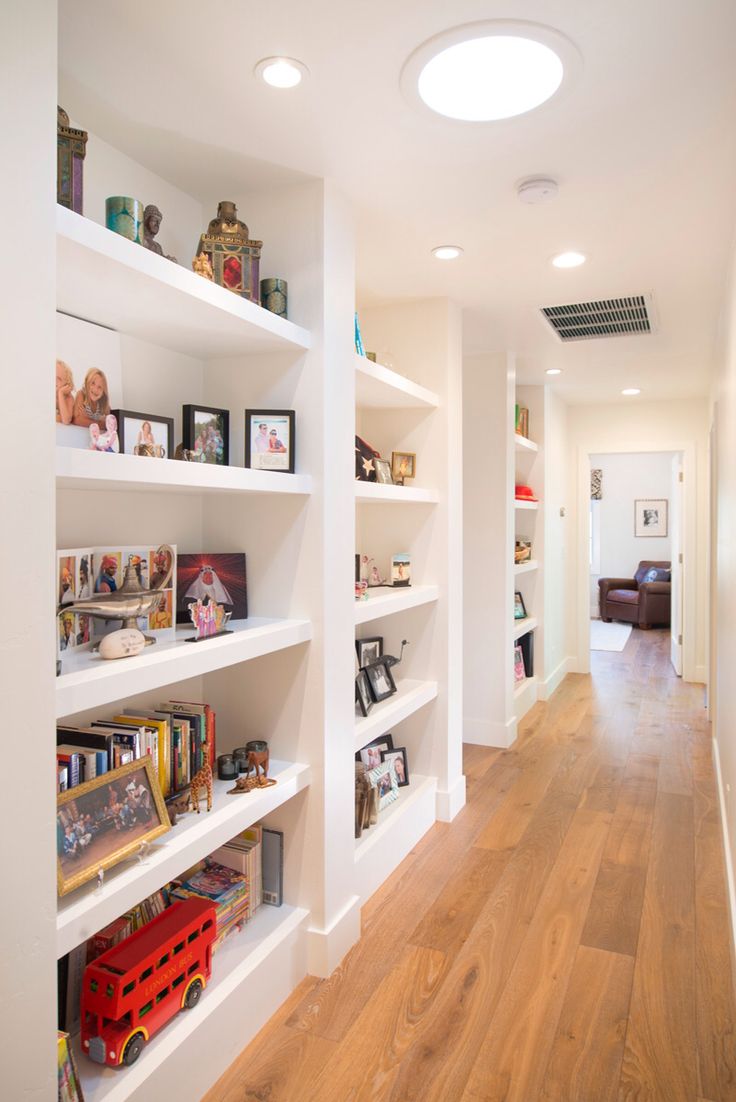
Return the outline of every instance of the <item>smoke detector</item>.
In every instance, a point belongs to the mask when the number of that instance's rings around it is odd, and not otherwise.
[[[520,181],[517,186],[517,195],[520,201],[527,204],[536,204],[548,201],[555,198],[558,192],[558,183],[551,177],[530,177]]]

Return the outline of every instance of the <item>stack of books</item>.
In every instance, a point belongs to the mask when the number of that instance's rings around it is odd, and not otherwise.
[[[249,901],[250,891],[246,876],[214,861],[210,857],[205,860],[186,873],[183,878],[172,886],[171,895],[172,900],[196,897],[207,899],[215,905],[217,914],[217,937],[213,945],[213,952],[217,951],[229,935],[246,923],[250,905]]]
[[[258,824],[245,830],[210,855],[212,860],[245,876],[248,886],[248,906],[246,916],[246,921],[251,919],[262,902],[262,845],[263,827]]]

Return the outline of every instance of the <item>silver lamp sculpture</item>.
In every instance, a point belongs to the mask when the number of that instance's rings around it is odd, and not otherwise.
[[[57,607],[57,615],[72,612],[84,614],[107,621],[121,620],[123,628],[138,629],[137,619],[152,614],[160,599],[160,592],[168,587],[171,581],[174,567],[174,550],[168,545],[161,545],[156,552],[157,558],[165,553],[169,563],[157,584],[149,589],[144,589],[136,569],[136,562],[129,561],[124,569],[123,582],[119,589],[109,594],[99,593],[89,598],[81,598]],[[156,642],[154,637],[145,635],[146,647]]]

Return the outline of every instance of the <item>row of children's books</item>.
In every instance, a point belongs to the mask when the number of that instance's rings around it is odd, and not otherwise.
[[[100,720],[83,727],[58,726],[57,731],[57,791],[63,792],[148,754],[152,757],[163,795],[167,797],[185,789],[207,759],[213,768],[216,758],[216,718],[213,709],[206,703],[167,701],[149,712],[145,709],[127,709],[107,720]]]

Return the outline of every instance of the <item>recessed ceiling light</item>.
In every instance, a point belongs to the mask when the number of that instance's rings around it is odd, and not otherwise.
[[[302,63],[295,59],[284,57],[271,57],[260,60],[254,70],[255,74],[261,77],[270,86],[282,89],[292,88],[299,84],[308,71]]]
[[[639,388],[626,388],[621,391],[622,395],[627,396],[635,396],[640,394],[641,392]]]
[[[555,94],[579,65],[580,59],[574,46],[562,35],[550,28],[524,21],[486,21],[452,28],[425,43],[409,58],[402,72],[402,86],[406,96],[445,118],[471,122],[493,122],[515,117],[537,108]]]
[[[585,263],[586,259],[585,255],[581,253],[573,251],[569,251],[556,255],[552,260],[552,264],[557,268],[564,269],[578,267]]]
[[[460,246],[440,246],[432,249],[432,254],[436,259],[445,260],[452,260],[457,258],[462,254],[463,250]]]
[[[555,368],[551,368],[546,370],[546,374],[551,376],[555,376],[561,374],[561,369]]]

